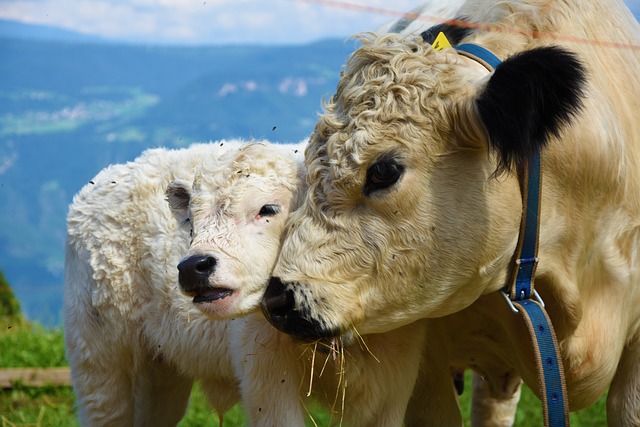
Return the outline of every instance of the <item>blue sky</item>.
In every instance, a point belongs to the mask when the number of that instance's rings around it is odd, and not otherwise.
[[[423,3],[418,0],[189,0],[0,0],[0,19],[9,19],[29,23],[50,25],[101,37],[131,41],[178,44],[293,43],[297,44],[330,37],[345,37],[358,32],[372,30]],[[625,0],[636,16],[640,16],[640,0]],[[366,11],[365,8],[380,8],[388,11]]]

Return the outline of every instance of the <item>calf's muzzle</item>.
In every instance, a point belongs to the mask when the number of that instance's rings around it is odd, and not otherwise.
[[[179,283],[182,290],[187,293],[193,293],[209,286],[208,277],[213,274],[217,263],[215,258],[211,256],[195,255],[182,260],[178,265],[179,275]]]

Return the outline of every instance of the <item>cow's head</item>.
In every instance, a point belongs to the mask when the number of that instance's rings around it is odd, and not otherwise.
[[[275,145],[252,144],[230,152],[225,157],[209,163],[203,161],[196,174],[193,182],[174,180],[166,191],[168,202],[175,217],[190,236],[190,247],[187,255],[178,265],[180,286],[183,292],[192,297],[194,303],[199,309],[212,318],[222,318],[240,315],[256,309],[263,294],[278,253],[286,219],[290,211],[298,206],[304,180],[302,163],[292,151]]]
[[[573,54],[556,47],[542,47],[513,55],[492,73],[452,49],[436,52],[425,42],[390,35],[365,38],[347,64],[336,91],[318,122],[306,153],[308,193],[301,207],[290,217],[282,249],[263,302],[263,312],[277,328],[303,339],[329,337],[355,328],[361,333],[384,332],[423,317],[443,316],[468,306],[482,294],[498,289],[505,281],[507,266],[516,245],[521,209],[519,186],[515,172],[531,154],[545,146],[551,137],[556,137],[580,106],[585,70]]]

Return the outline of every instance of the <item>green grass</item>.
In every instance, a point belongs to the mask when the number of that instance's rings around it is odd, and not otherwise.
[[[61,328],[49,329],[37,324],[29,324],[25,322],[13,322],[0,320],[0,325],[3,331],[0,335],[0,368],[19,367],[54,367],[67,366],[68,364],[65,358],[65,353],[63,337],[63,332]]]
[[[57,426],[64,427],[79,426],[75,415],[73,391],[68,387],[54,387],[32,388],[19,386],[9,390],[0,390],[0,418],[1,426]],[[45,367],[66,366],[64,354],[63,332],[61,328],[51,329],[21,321],[12,322],[6,319],[0,319],[0,367]],[[196,385],[192,394],[187,412],[179,426],[183,427],[218,426],[218,416],[209,409],[204,396]],[[516,427],[538,427],[543,425],[540,402],[528,388],[524,387],[516,418]],[[576,427],[606,426],[605,401],[603,397],[599,402],[591,407],[571,414],[571,426]],[[247,426],[247,420],[238,404],[224,416],[224,426],[229,427]],[[465,421],[465,426],[469,426],[469,417],[471,380],[467,374],[465,392],[461,397],[461,406]],[[312,406],[311,413],[318,426],[330,426],[330,418],[325,411]],[[306,426],[314,426],[313,422],[309,420]]]
[[[8,426],[80,426],[75,417],[75,410],[73,406],[74,396],[71,387],[54,387],[32,388],[18,386],[13,389],[0,391],[0,414],[3,427]]]

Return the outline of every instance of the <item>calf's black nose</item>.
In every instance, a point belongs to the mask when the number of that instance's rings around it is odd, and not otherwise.
[[[183,291],[188,292],[192,292],[202,288],[208,286],[208,279],[210,275],[214,273],[216,265],[216,259],[211,256],[194,255],[183,260],[178,264],[179,276],[179,283]]]

